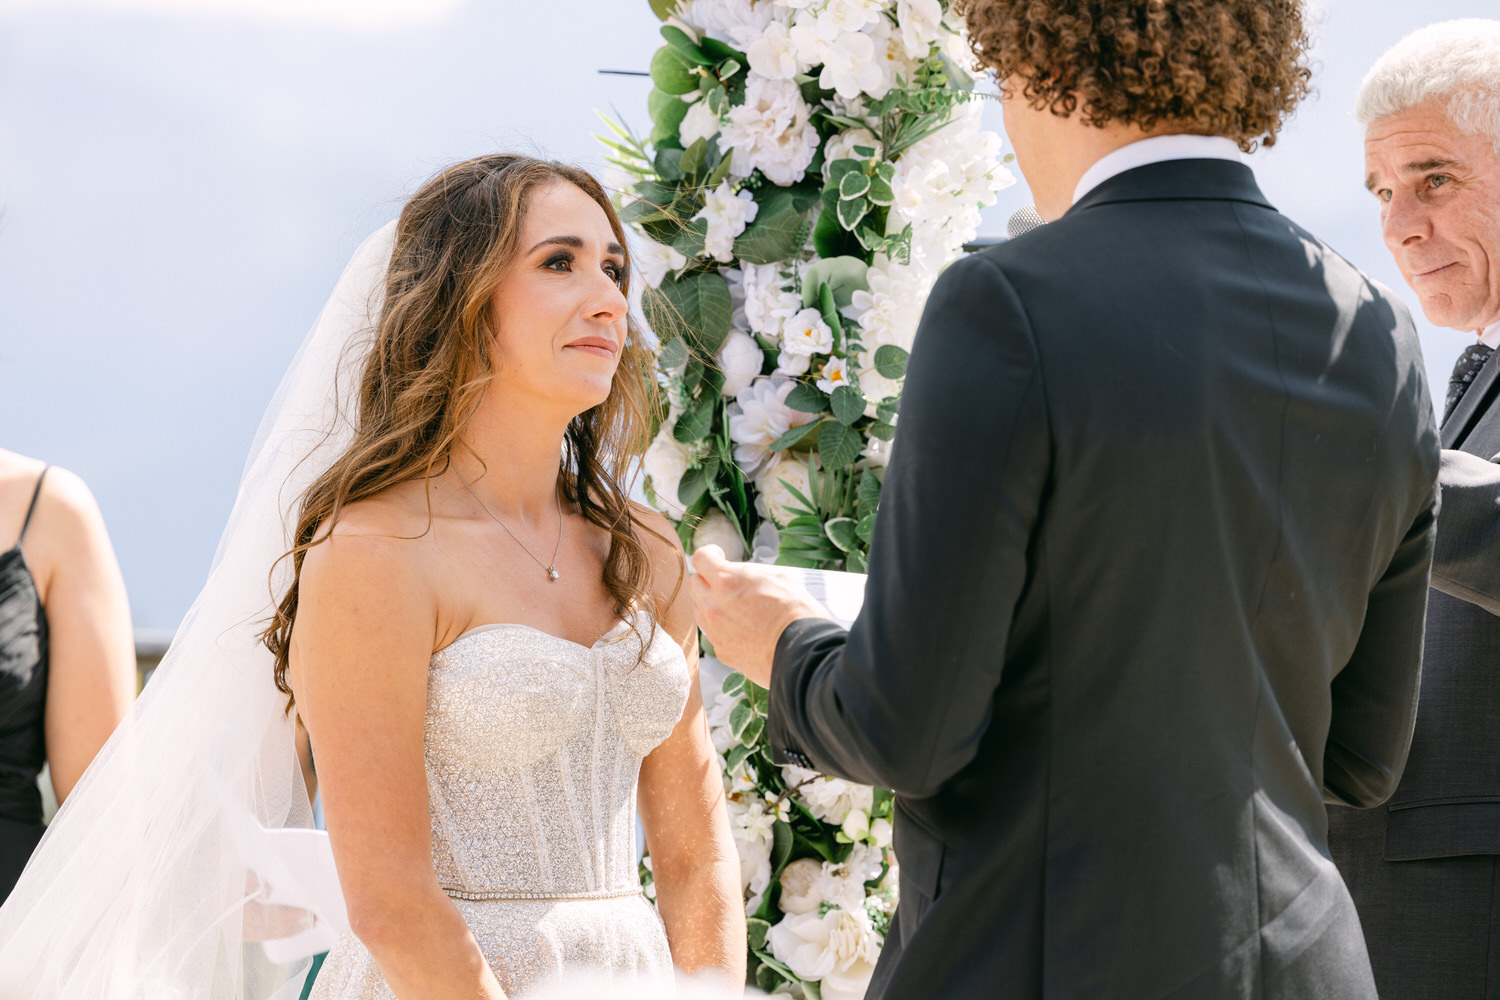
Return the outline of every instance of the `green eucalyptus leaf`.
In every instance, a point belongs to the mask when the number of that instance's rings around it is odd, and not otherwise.
[[[678,419],[673,432],[674,439],[683,444],[689,444],[702,440],[711,433],[716,407],[713,399],[706,399],[694,408],[681,415]]]
[[[869,200],[863,197],[848,199],[840,199],[837,204],[837,211],[839,223],[847,230],[856,231],[856,227],[869,211],[871,206]],[[861,242],[867,250],[872,248],[861,237]]]
[[[839,182],[839,195],[842,200],[852,200],[865,195],[871,187],[871,178],[861,171],[851,171],[843,174]]]
[[[654,127],[647,140],[660,151],[666,142],[674,146],[681,146],[678,137],[681,124],[689,106],[678,97],[659,89],[654,88],[648,95],[648,110]]]
[[[864,416],[866,402],[860,390],[851,384],[836,387],[830,398],[832,412],[837,420],[847,426],[851,426]]]
[[[862,144],[851,147],[851,151],[860,157],[867,159],[873,158],[876,151],[874,147]]]
[[[818,439],[818,452],[825,471],[839,470],[853,465],[858,459],[863,446],[863,439],[858,432],[837,421],[826,421],[820,428]]]
[[[746,57],[743,53],[721,40],[708,36],[704,36],[699,44],[702,50],[716,63],[720,63],[726,60],[734,59],[743,63]]]
[[[876,421],[870,425],[867,429],[870,436],[883,441],[892,441],[895,435],[895,429],[893,425],[884,422]]]
[[[684,179],[685,173],[681,168],[681,161],[683,153],[680,147],[663,147],[658,149],[654,161],[654,165],[659,176],[670,181],[679,181]],[[674,207],[679,198],[674,198]]]
[[[880,401],[877,405],[876,416],[877,420],[894,425],[899,409],[899,397],[891,396]]]
[[[797,254],[806,243],[811,227],[809,217],[796,209],[792,195],[784,189],[774,188],[760,200],[756,218],[735,241],[733,251],[736,257],[745,262],[756,264],[768,264],[777,263]]]
[[[698,45],[681,29],[671,25],[665,25],[659,30],[662,36],[674,50],[685,59],[697,65],[706,66],[712,65],[714,61],[703,52]]]
[[[732,154],[726,152],[704,186],[710,190],[717,187],[728,177],[732,165]]]
[[[878,374],[887,379],[899,379],[905,376],[909,360],[909,352],[899,346],[886,344],[876,350],[874,357],[875,366]]]
[[[801,412],[812,413],[819,413],[826,412],[830,406],[828,396],[810,384],[799,382],[789,393],[784,403],[788,408]]]
[[[696,219],[683,224],[677,235],[673,239],[671,246],[691,261],[705,254],[705,247],[707,224],[706,219]]]
[[[716,115],[722,116],[728,113],[730,106],[728,94],[723,85],[711,84],[703,99],[707,101],[710,108]]]
[[[854,291],[868,290],[868,266],[861,258],[849,256],[817,259],[802,272],[803,301],[804,309],[816,306],[819,287],[826,283],[832,290],[835,303],[841,309],[850,305]]]
[[[829,540],[843,552],[847,553],[856,548],[856,536],[857,522],[852,518],[846,517],[832,519],[825,523],[824,530]]]
[[[677,279],[665,278],[658,289],[647,289],[643,296],[643,310],[647,321],[660,340],[664,341],[680,337],[706,357],[712,357],[718,352],[732,325],[733,304],[727,282],[719,272],[701,271],[685,275]]]
[[[657,88],[669,94],[679,95],[691,92],[697,88],[698,75],[693,72],[693,63],[669,44],[658,49],[652,59],[650,67],[650,77]]]
[[[670,215],[648,202],[641,200],[636,200],[619,211],[619,216],[624,225],[637,226],[650,222],[666,221],[672,218]]]

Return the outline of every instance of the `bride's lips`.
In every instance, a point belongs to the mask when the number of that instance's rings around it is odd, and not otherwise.
[[[586,337],[569,343],[564,347],[580,350],[584,352],[611,359],[615,358],[618,353],[619,347],[618,343],[611,339],[603,337]]]

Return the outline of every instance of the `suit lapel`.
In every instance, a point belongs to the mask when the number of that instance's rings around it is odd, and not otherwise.
[[[1486,411],[1500,387],[1500,364],[1495,361],[1500,354],[1497,350],[1484,364],[1473,383],[1461,398],[1454,411],[1442,425],[1440,433],[1442,448],[1453,449],[1459,447],[1478,416]]]

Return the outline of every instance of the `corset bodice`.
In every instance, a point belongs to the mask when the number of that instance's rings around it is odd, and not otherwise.
[[[435,871],[449,894],[463,899],[598,898],[639,893],[635,838],[635,790],[641,760],[668,736],[681,716],[690,683],[682,651],[665,631],[640,614],[638,630],[623,622],[590,648],[517,624],[488,625],[467,632],[431,658],[425,738]]]

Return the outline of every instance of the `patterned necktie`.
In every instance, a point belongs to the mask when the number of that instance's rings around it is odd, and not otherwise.
[[[1466,348],[1457,361],[1453,370],[1448,389],[1443,420],[1447,419],[1493,352],[1492,348],[1481,344],[1475,344]]]

